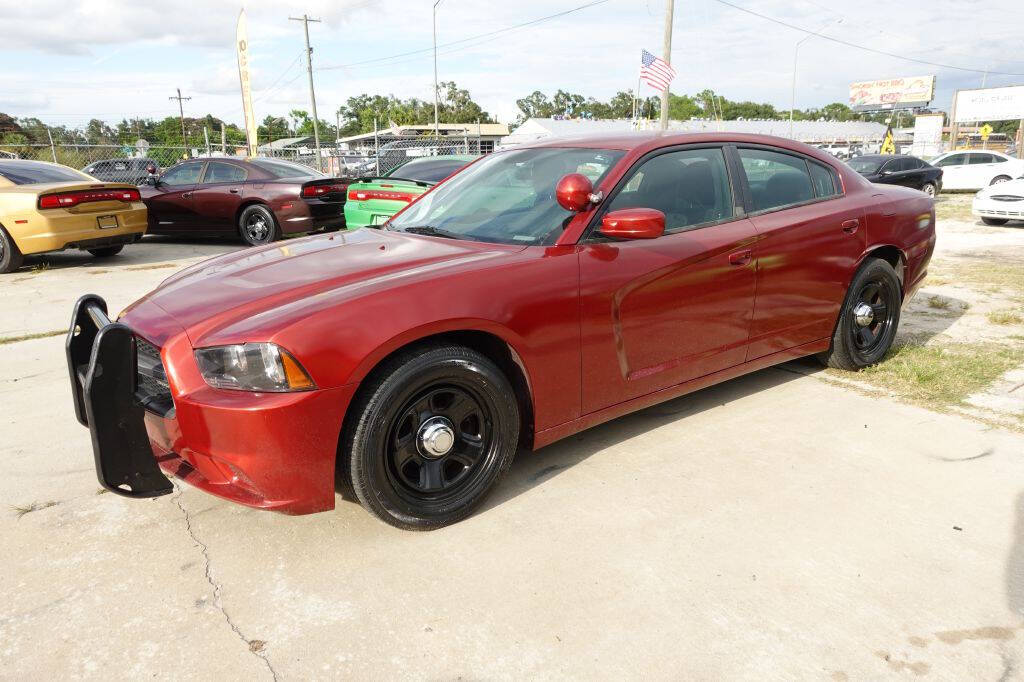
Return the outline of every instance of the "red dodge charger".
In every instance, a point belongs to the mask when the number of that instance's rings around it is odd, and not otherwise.
[[[519,448],[536,449],[606,420],[798,356],[815,355],[831,366],[854,370],[880,362],[893,341],[903,305],[923,281],[935,242],[932,198],[915,190],[871,184],[829,155],[797,142],[764,136],[713,134],[639,135],[548,141],[485,156],[423,195],[381,229],[319,235],[217,257],[174,275],[111,322],[103,299],[84,295],[76,305],[66,348],[77,416],[91,431],[96,468],[103,487],[131,498],[170,493],[169,475],[245,505],[301,515],[334,508],[336,481],[383,521],[410,530],[440,527],[468,516],[502,475]]]

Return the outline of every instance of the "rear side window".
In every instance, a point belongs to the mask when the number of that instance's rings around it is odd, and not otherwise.
[[[759,149],[740,148],[738,152],[748,181],[753,201],[753,213],[801,203],[815,199],[815,192],[807,166],[803,158],[787,154]]]
[[[675,151],[659,155],[643,163],[608,205],[608,211],[630,208],[651,208],[664,212],[666,219],[666,232],[680,231],[733,218],[734,213],[732,192],[723,151],[719,148]]]
[[[204,179],[204,183],[240,182],[245,180],[247,176],[247,172],[242,168],[233,164],[217,162],[209,162]]]
[[[907,170],[916,170],[924,167],[924,163],[919,159],[915,157],[907,157],[905,160]]]
[[[968,155],[969,160],[969,164],[974,165],[995,163],[995,158],[990,154],[975,153]]]
[[[20,160],[16,161],[10,160],[0,160],[0,175],[16,185],[29,184],[38,184],[58,182],[78,182],[91,179],[79,172],[67,167],[41,162]]]
[[[828,197],[836,195],[839,193],[833,172],[829,169],[822,165],[814,162],[808,162],[811,178],[814,188],[817,197]]]

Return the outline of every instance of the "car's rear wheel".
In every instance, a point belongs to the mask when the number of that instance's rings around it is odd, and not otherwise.
[[[107,247],[90,249],[86,250],[95,257],[100,258],[105,258],[114,256],[120,253],[124,249],[123,245],[118,245]]]
[[[18,270],[23,263],[24,257],[13,240],[3,227],[0,227],[0,274],[12,273]]]
[[[895,271],[889,263],[880,259],[870,259],[858,270],[849,288],[836,325],[830,349],[819,357],[827,366],[851,371],[855,371],[872,365],[882,360],[890,348],[895,337],[900,317],[902,298],[900,283]]]
[[[279,237],[279,229],[273,214],[265,205],[255,204],[244,209],[239,217],[239,233],[242,239],[249,245],[256,246],[271,243]]]
[[[340,464],[359,501],[366,509],[391,526],[413,530],[430,530],[456,522],[468,516],[512,463],[518,445],[520,424],[518,405],[512,386],[498,367],[481,353],[461,346],[447,345],[422,348],[394,357],[373,373],[353,404],[342,441]]]
[[[1010,181],[1012,178],[1006,175],[999,175],[992,179],[989,185],[1001,184],[999,183]]]
[[[982,222],[987,225],[994,226],[1000,226],[1004,225],[1008,223],[1008,219],[993,218],[987,217],[982,217]]]
[[[935,197],[937,190],[935,184],[930,182],[926,182],[921,189],[925,194],[931,197]]]

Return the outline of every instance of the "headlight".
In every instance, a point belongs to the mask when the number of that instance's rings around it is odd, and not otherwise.
[[[272,343],[248,343],[244,344],[197,349],[195,355],[201,374],[207,383],[216,388],[260,392],[284,392],[309,390],[317,388],[306,371],[288,352]]]

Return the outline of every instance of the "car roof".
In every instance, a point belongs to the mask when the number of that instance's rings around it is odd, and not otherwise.
[[[867,154],[854,157],[858,160],[886,160],[896,158],[912,158],[916,159],[919,158],[912,155],[902,154]]]

